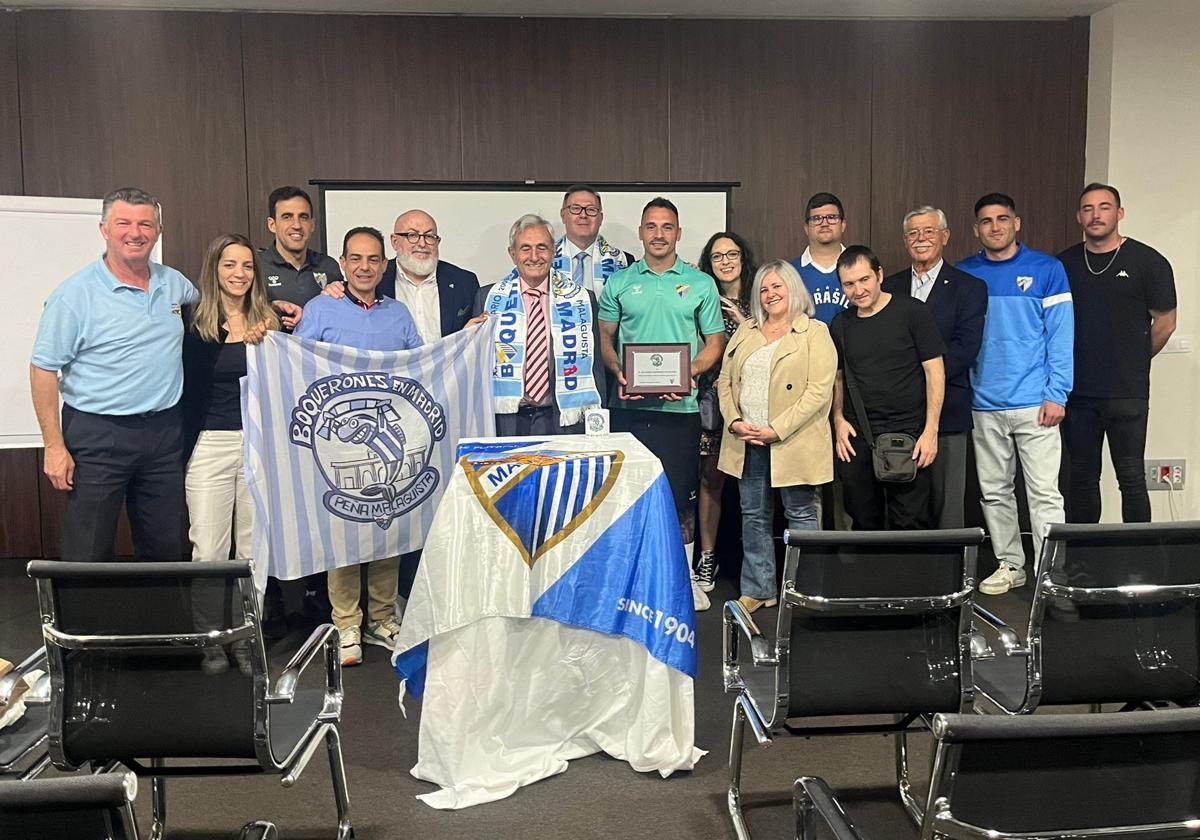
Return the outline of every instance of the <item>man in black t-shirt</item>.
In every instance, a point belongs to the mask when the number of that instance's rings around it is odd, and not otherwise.
[[[323,290],[328,283],[343,281],[343,276],[337,261],[325,254],[309,249],[308,245],[315,230],[315,222],[311,198],[303,189],[293,186],[282,186],[272,191],[268,199],[267,228],[274,237],[272,244],[260,250],[266,290],[271,301],[286,300],[302,307]]]
[[[1068,521],[1095,524],[1101,516],[1100,482],[1103,440],[1106,435],[1122,498],[1122,519],[1126,522],[1149,522],[1151,517],[1143,470],[1148,412],[1150,359],[1162,349],[1176,326],[1176,297],[1172,267],[1158,251],[1118,232],[1125,213],[1116,187],[1092,182],[1081,192],[1077,216],[1086,240],[1060,253],[1071,288],[1075,314],[1074,381],[1064,424],[1064,438],[1069,455]]]
[[[934,319],[925,306],[912,298],[896,296],[882,290],[883,273],[878,258],[865,246],[848,247],[837,260],[839,280],[852,306],[835,317],[830,330],[839,356],[831,416],[834,430],[837,472],[842,482],[845,507],[857,530],[915,530],[935,527],[937,516],[930,503],[931,477],[927,468],[937,456],[939,420],[944,396],[943,342]],[[919,466],[915,480],[907,483],[884,483],[875,479],[870,441],[848,388],[857,389],[873,436],[905,432],[918,440],[912,456]]]

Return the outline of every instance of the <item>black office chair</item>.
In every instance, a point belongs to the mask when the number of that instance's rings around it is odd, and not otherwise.
[[[46,749],[48,707],[46,698],[31,690],[25,693],[21,699],[25,706],[25,712],[17,721],[0,730],[0,777],[15,776],[22,780],[37,777],[51,761]],[[0,707],[7,706],[17,689],[31,671],[46,669],[46,651],[40,647],[0,679]]]
[[[353,837],[338,727],[343,695],[337,633],[331,624],[317,628],[285,668],[271,689],[250,567],[246,562],[166,563],[84,563],[32,561],[27,568],[37,584],[51,679],[49,750],[56,768],[73,769],[86,762],[103,766],[118,763],[152,780],[153,838],[161,837],[166,825],[166,777],[262,773],[279,774],[285,788],[292,785],[323,741],[328,752],[338,817],[338,840]],[[319,652],[324,652],[325,687],[299,689],[300,674]],[[185,763],[190,759],[221,759],[221,765]]]
[[[983,647],[973,666],[978,696],[989,701],[989,709],[1007,714],[1025,714],[1049,705],[1121,703],[1130,708],[1152,701],[1186,706],[1200,704],[1200,521],[1173,523],[1105,525],[1054,524],[1049,527],[1038,569],[1025,643],[997,617],[977,604],[976,616],[999,636],[998,649]]]
[[[132,807],[137,791],[136,777],[131,773],[113,773],[17,782],[0,783],[0,837],[27,840],[136,840],[138,833]]]
[[[980,528],[947,531],[879,532],[788,531],[776,640],[773,647],[738,601],[727,601],[724,608],[724,690],[736,693],[729,763],[728,810],[739,840],[750,838],[742,813],[740,784],[744,726],[748,722],[759,744],[767,745],[778,730],[806,736],[876,732],[897,732],[896,753],[897,782],[902,801],[915,819],[916,806],[908,779],[906,730],[936,712],[968,710],[972,705],[971,654],[971,612],[977,547],[985,536]],[[886,721],[830,725],[821,721],[830,717],[886,715]],[[752,669],[743,672],[739,659],[740,635],[748,637],[752,655]],[[808,721],[798,726],[788,721],[802,718]]]
[[[1194,837],[1200,829],[1200,708],[1120,713],[1022,716],[936,715],[932,728],[936,741],[931,786],[921,820],[921,838],[947,837],[959,840],[1038,840]],[[862,834],[854,827],[831,789],[819,778],[803,777],[795,782],[796,839],[813,840],[821,823],[839,840],[861,840]]]

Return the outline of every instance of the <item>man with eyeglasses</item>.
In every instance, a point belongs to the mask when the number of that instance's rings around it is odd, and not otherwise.
[[[265,288],[271,301],[284,300],[302,307],[321,292],[328,283],[340,282],[343,277],[338,263],[329,256],[308,248],[315,226],[312,202],[307,192],[296,186],[282,186],[272,191],[268,199],[267,227],[274,237],[273,244],[259,251],[266,282]]]
[[[925,204],[909,211],[902,220],[902,233],[912,266],[885,278],[882,289],[898,297],[910,297],[926,303],[944,342],[945,390],[939,423],[937,457],[929,468],[932,509],[939,528],[963,528],[967,446],[972,427],[970,370],[980,350],[988,299],[986,283],[946,263],[942,256],[951,236],[943,210]]]
[[[809,198],[805,206],[805,230],[809,245],[801,255],[791,262],[800,274],[808,291],[812,294],[816,309],[815,317],[827,325],[831,324],[834,317],[851,305],[838,281],[837,260],[844,248],[843,239],[846,229],[845,212],[841,201],[834,193],[818,192]]]
[[[575,283],[599,297],[609,277],[634,263],[633,255],[612,246],[599,233],[604,218],[600,194],[588,185],[575,185],[568,188],[564,196],[560,215],[566,234],[557,241],[553,269],[569,274]]]
[[[395,221],[390,241],[396,255],[394,260],[389,261],[378,288],[378,293],[404,303],[413,317],[423,340],[429,342],[461,330],[471,317],[471,310],[479,285],[476,274],[439,259],[440,238],[436,222],[430,214],[420,209],[411,209],[399,215]]]

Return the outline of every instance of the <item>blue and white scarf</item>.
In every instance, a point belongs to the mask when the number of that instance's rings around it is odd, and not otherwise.
[[[560,412],[560,426],[569,426],[581,422],[585,408],[598,407],[601,402],[593,375],[593,363],[596,353],[592,334],[593,312],[587,291],[573,281],[570,275],[553,269],[548,280],[551,298],[549,308],[552,351],[554,355],[555,399]],[[524,392],[524,365],[527,322],[518,273],[515,269],[492,287],[485,309],[492,321],[495,350],[492,379],[496,414],[512,414],[517,412]]]
[[[608,243],[602,236],[598,236],[595,244],[601,259],[592,258],[591,263],[592,280],[590,287],[594,294],[598,297],[609,277],[629,266],[624,252]],[[562,237],[556,244],[556,253],[552,268],[573,276],[573,259],[566,256],[564,251],[566,238]]]

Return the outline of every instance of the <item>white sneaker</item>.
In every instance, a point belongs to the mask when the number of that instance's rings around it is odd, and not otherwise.
[[[1026,581],[1026,574],[1023,568],[1019,568],[1002,562],[996,571],[980,583],[979,590],[982,594],[994,595],[1003,594],[1014,588],[1022,587]]]
[[[362,638],[366,643],[384,647],[393,651],[401,629],[394,618],[390,617],[381,621],[368,623],[363,631]]]
[[[711,607],[710,600],[701,587],[697,579],[693,576],[691,583],[693,597],[694,609],[698,612],[707,610]]]
[[[696,565],[695,576],[701,591],[706,593],[714,590],[716,576],[719,568],[713,551],[702,551]]]
[[[339,630],[341,661],[342,666],[346,667],[359,665],[362,661],[361,632],[358,626]]]

